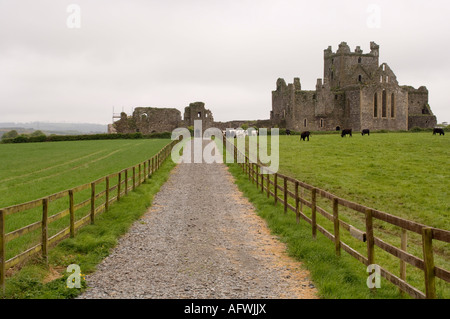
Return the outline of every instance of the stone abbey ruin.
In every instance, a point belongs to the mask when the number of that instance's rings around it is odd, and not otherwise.
[[[279,78],[276,82],[276,90],[272,92],[272,109],[268,120],[215,122],[211,111],[205,108],[204,102],[192,103],[184,109],[183,120],[179,110],[172,108],[136,107],[131,117],[122,112],[119,119],[109,126],[108,132],[130,133],[139,132],[146,134],[157,132],[170,132],[176,128],[194,126],[194,120],[201,120],[203,130],[213,126],[223,130],[227,128],[235,128],[245,124],[250,126],[270,128],[275,127],[284,128],[296,131],[326,131],[348,129],[359,131],[364,129],[377,130],[408,130],[414,127],[427,128],[435,128],[437,121],[428,103],[428,90],[424,85],[417,89],[406,85],[399,85],[395,74],[386,63],[379,64],[379,45],[371,41],[369,53],[363,53],[359,46],[352,53],[347,43],[342,42],[335,53],[330,46],[324,50],[324,79],[317,79],[316,90],[301,90],[300,78],[294,78],[293,83],[286,84],[285,79]]]

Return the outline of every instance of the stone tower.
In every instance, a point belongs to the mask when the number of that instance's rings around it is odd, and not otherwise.
[[[370,53],[364,53],[358,45],[353,52],[346,42],[341,42],[337,50],[333,52],[331,46],[324,50],[324,78],[317,80],[316,89],[311,91],[301,90],[300,78],[294,78],[293,84],[287,84],[283,79],[279,78],[276,83],[276,90],[272,92],[272,105],[271,118],[273,125],[299,131],[306,130],[339,130],[343,128],[350,128],[356,131],[364,129],[381,130],[407,130],[415,126],[427,128],[436,126],[436,118],[432,113],[428,103],[428,92],[425,87],[421,87],[417,90],[409,86],[400,86],[392,69],[385,63],[379,63],[379,46],[374,42],[370,42]]]

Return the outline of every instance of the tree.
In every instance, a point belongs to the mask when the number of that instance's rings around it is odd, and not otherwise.
[[[12,130],[8,132],[7,131],[4,135],[3,133],[2,139],[4,139],[15,138],[19,136],[18,132],[16,130]]]
[[[33,132],[30,134],[31,137],[44,136],[46,135],[42,132],[43,131],[37,130]]]

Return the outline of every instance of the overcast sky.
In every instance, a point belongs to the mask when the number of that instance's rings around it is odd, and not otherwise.
[[[429,103],[439,122],[450,121],[450,41],[450,2],[446,0],[337,1],[201,0],[128,1],[122,0],[0,0],[0,122],[26,122],[33,121],[111,123],[113,110],[131,113],[133,108],[140,106],[177,108],[182,112],[191,102],[202,101],[211,110],[216,121],[226,121],[234,119],[268,119],[271,108],[271,91],[275,89],[276,80],[280,77],[291,83],[294,77],[300,77],[302,89],[314,90],[317,78],[323,78],[323,50],[331,45],[334,52],[342,41],[347,42],[353,52],[357,45],[366,53],[370,52],[369,45],[371,40],[380,45],[380,63],[386,62],[396,74],[399,85],[426,86],[429,91]]]

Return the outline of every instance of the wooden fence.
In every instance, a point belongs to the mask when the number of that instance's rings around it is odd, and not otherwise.
[[[285,214],[289,209],[295,213],[297,223],[301,218],[311,225],[313,238],[315,239],[318,231],[333,242],[335,246],[336,255],[340,256],[342,249],[366,266],[376,263],[375,252],[375,245],[400,260],[400,275],[397,276],[380,265],[380,275],[414,298],[422,299],[426,298],[431,299],[436,298],[436,288],[435,281],[436,277],[450,283],[450,271],[436,266],[433,253],[433,240],[450,243],[450,231],[431,227],[408,220],[340,198],[326,191],[282,174],[271,172],[265,167],[259,163],[250,162],[249,157],[239,151],[234,143],[230,142],[224,137],[223,141],[228,151],[233,152],[235,162],[241,166],[243,171],[261,192],[267,194],[268,198],[273,197],[275,204],[279,203],[283,205]],[[401,228],[401,249],[382,240],[374,235],[374,220],[379,220]],[[406,266],[405,262],[423,271],[425,287],[425,293],[406,282]],[[339,212],[341,206],[361,214],[366,228],[361,230],[340,219]],[[419,234],[422,239],[423,258],[419,258],[406,251],[407,231]],[[366,244],[366,254],[362,254],[348,244],[342,241],[342,230],[348,231],[351,237]],[[333,223],[333,231],[328,230],[317,222],[317,213]],[[317,204],[320,197],[331,202],[327,206],[332,207],[332,213],[328,212]],[[303,213],[303,205],[309,208],[311,213],[309,217]]]
[[[161,149],[158,153],[151,158],[143,162],[92,182],[42,198],[25,203],[0,209],[0,291],[4,289],[6,270],[24,261],[34,255],[41,253],[43,259],[47,261],[49,248],[67,237],[74,237],[77,229],[87,224],[94,224],[96,215],[108,209],[110,205],[119,200],[140,185],[158,169],[166,158],[170,156],[172,148],[179,140],[174,140]],[[38,221],[9,232],[5,233],[5,216],[22,213],[29,210],[40,211],[42,217]],[[13,240],[40,230],[37,243],[14,256],[6,260],[6,245]],[[49,225],[69,215],[68,225],[49,237]],[[52,203],[63,200],[66,207],[49,217],[49,209]],[[77,203],[75,194],[83,192],[88,195],[80,196],[82,200]],[[83,207],[88,213],[76,219],[77,211],[83,212]]]

